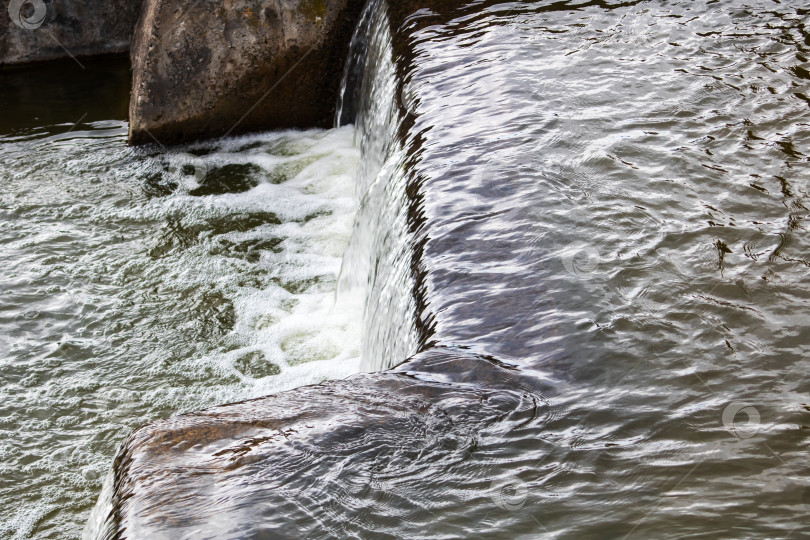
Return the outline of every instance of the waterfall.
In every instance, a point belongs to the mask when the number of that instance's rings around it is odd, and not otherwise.
[[[336,118],[337,128],[348,121],[355,123],[355,144],[359,146],[362,156],[356,179],[357,198],[360,202],[349,243],[344,255],[336,289],[336,305],[350,303],[358,297],[365,297],[360,371],[380,371],[403,362],[417,351],[418,337],[416,327],[408,225],[405,162],[405,151],[397,135],[403,117],[396,97],[398,86],[394,67],[391,33],[385,2],[378,0],[371,0],[366,6],[354,36],[345,71]],[[115,506],[117,476],[127,469],[120,461],[120,457],[105,481],[102,492],[85,528],[84,539],[106,539],[115,537],[118,519]],[[302,377],[300,385],[313,382]]]
[[[360,143],[362,158],[357,184],[361,201],[350,245],[345,255],[339,291],[362,285],[367,286],[361,369],[365,371],[380,371],[402,362],[417,351],[418,338],[415,321],[414,287],[410,269],[405,162],[406,152],[397,136],[402,118],[399,105],[390,26],[384,1],[370,0],[365,9],[352,43],[340,95],[337,122],[346,121],[348,111],[356,111],[356,135]]]
[[[122,446],[99,510],[94,515],[95,538],[168,536],[177,538],[336,537],[661,537],[725,530],[761,537],[788,537],[803,523],[800,503],[809,501],[799,435],[807,392],[796,374],[808,370],[801,308],[809,290],[801,224],[810,203],[803,188],[809,116],[806,88],[804,7],[792,0],[760,10],[678,0],[662,6],[636,2],[468,3],[460,1],[425,3],[369,0],[350,47],[336,120],[357,158],[355,214],[346,220],[328,296],[361,298],[363,323],[349,342],[363,345],[353,376],[311,385],[299,378],[294,389],[148,424],[132,434]]]

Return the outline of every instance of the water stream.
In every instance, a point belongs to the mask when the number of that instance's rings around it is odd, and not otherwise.
[[[810,483],[806,455],[810,425],[807,204],[810,161],[810,12],[800,0],[435,2],[370,2],[355,38],[341,110],[358,125],[300,133],[269,133],[171,149],[126,149],[121,117],[76,119],[82,107],[74,105],[60,117],[33,122],[23,106],[0,132],[1,240],[7,265],[0,304],[2,422],[0,505],[15,511],[0,518],[0,535],[51,538],[79,535],[120,441],[141,422],[366,371],[379,373],[170,420],[178,438],[224,419],[251,426],[244,437],[171,454],[134,437],[132,475],[95,526],[124,509],[135,531],[204,538],[288,536],[457,538],[798,538],[807,535]],[[3,73],[2,100],[23,99],[10,91],[15,75]]]
[[[62,105],[51,95],[49,108],[22,90],[25,84],[49,84],[27,71],[3,73],[0,94],[10,103],[16,100],[17,114],[0,122],[1,242],[5,266],[0,294],[0,431],[0,537],[78,538],[119,443],[133,429],[147,421],[349,375],[360,370],[360,345],[364,290],[361,283],[336,291],[343,253],[349,241],[359,200],[354,182],[360,159],[352,127],[323,131],[269,133],[207,142],[178,148],[126,148],[127,123],[115,118],[100,120],[98,106],[115,113],[109,102],[126,95],[127,64],[91,64],[87,74],[75,66],[63,65],[68,81],[51,85],[69,94]],[[97,81],[107,81],[107,99],[98,105],[93,89]],[[56,110],[38,124],[25,114],[42,109]]]

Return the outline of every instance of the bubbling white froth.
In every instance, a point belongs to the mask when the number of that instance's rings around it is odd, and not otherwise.
[[[261,212],[273,213],[281,223],[263,224],[252,228],[213,234],[188,250],[167,274],[179,283],[193,283],[199,278],[226,291],[234,309],[235,324],[224,340],[228,345],[192,361],[210,364],[237,377],[241,383],[225,389],[215,398],[220,402],[253,398],[335,378],[344,378],[359,371],[362,316],[365,293],[362,287],[336,292],[344,252],[350,239],[359,202],[355,179],[361,154],[353,144],[352,126],[329,131],[254,135],[220,141],[217,149],[200,158],[185,152],[167,155],[170,170],[180,171],[192,163],[196,168],[195,175],[178,174],[179,190],[168,199],[155,203],[154,217],[163,218],[181,212],[191,223]],[[200,177],[226,165],[253,165],[258,185],[242,193],[195,196],[188,194],[200,185]],[[256,262],[233,261],[220,256],[204,256],[214,243],[250,244],[270,238],[279,240],[275,250],[261,249]],[[240,360],[253,357],[253,371],[240,368]],[[259,274],[258,283],[244,284],[246,274]]]
[[[365,292],[362,278],[356,287],[337,291],[338,276],[358,270],[344,267],[343,256],[353,232],[360,196],[355,185],[361,152],[354,144],[354,128],[267,133],[210,141],[174,148],[126,148],[126,124],[100,121],[83,130],[39,138],[0,140],[0,177],[7,180],[0,198],[0,241],[7,255],[0,316],[0,365],[5,370],[0,388],[0,432],[14,434],[0,439],[0,481],[25,475],[21,485],[0,492],[0,537],[79,535],[120,442],[140,424],[174,415],[261,396],[359,373]]]

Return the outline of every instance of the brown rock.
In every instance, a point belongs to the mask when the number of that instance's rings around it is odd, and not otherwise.
[[[539,415],[544,406],[531,398],[532,387],[518,375],[475,357],[433,349],[393,372],[358,376],[169,419],[144,426],[129,437],[116,458],[112,501],[98,520],[104,524],[94,537],[108,539],[173,538],[365,538],[394,536],[379,533],[390,526],[418,537],[425,523],[402,523],[398,517],[426,506],[442,514],[441,506],[451,501],[441,489],[432,494],[429,501],[419,483],[396,485],[396,478],[431,471],[435,476],[450,464],[469,464],[460,478],[473,478],[479,465],[470,459],[475,451],[479,426],[500,422],[507,432]],[[346,522],[360,510],[371,522]],[[450,376],[433,372],[451,370]]]

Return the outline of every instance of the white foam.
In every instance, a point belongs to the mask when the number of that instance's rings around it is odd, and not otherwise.
[[[220,350],[192,361],[213,364],[220,370],[230,372],[241,381],[241,387],[228,389],[214,399],[221,401],[251,398],[329,379],[343,378],[359,371],[362,316],[365,291],[359,288],[335,294],[343,255],[350,238],[359,201],[355,186],[355,178],[360,159],[359,150],[353,146],[353,127],[328,131],[255,135],[221,141],[217,150],[202,158],[191,156],[185,152],[164,156],[178,172],[175,182],[194,178],[169,199],[157,201],[150,211],[153,217],[164,217],[180,211],[185,221],[191,223],[255,212],[271,212],[281,220],[282,224],[267,224],[245,231],[238,230],[215,235],[188,250],[182,257],[187,259],[166,274],[179,283],[215,282],[227,291],[237,316],[235,326],[228,337],[234,348],[225,352]],[[196,178],[179,173],[189,163],[206,166],[209,171],[227,164],[250,164],[261,168],[259,185],[243,193],[195,197],[188,194],[196,185]],[[236,243],[268,238],[282,239],[278,252],[262,250],[259,261],[248,272],[264,271],[275,281],[260,287],[240,286],[246,265],[241,261],[202,254],[215,242],[226,240]],[[259,377],[240,371],[235,364],[242,358],[259,351],[267,362],[279,366],[281,373]],[[268,179],[279,167],[304,163],[299,172],[281,183],[271,183]],[[275,282],[297,284],[302,290],[291,291]],[[280,146],[284,155],[269,153]]]
[[[18,470],[28,475],[21,488],[2,496],[3,507],[17,508],[0,517],[0,536],[25,537],[35,530],[59,530],[76,537],[76,523],[86,519],[88,498],[94,496],[111,464],[116,445],[134,428],[152,420],[348,376],[359,371],[365,284],[336,292],[344,252],[352,234],[359,198],[355,185],[361,152],[354,145],[354,128],[259,134],[170,149],[132,149],[125,147],[126,125],[120,124],[115,138],[94,139],[92,131],[55,144],[48,139],[6,143],[0,149],[0,175],[9,179],[1,210],[12,217],[0,231],[0,240],[10,255],[6,302],[22,302],[12,326],[2,327],[12,339],[2,362],[19,372],[18,381],[0,387],[0,397],[9,412],[1,428],[15,433],[0,445],[4,475]],[[191,194],[225,165],[248,165],[254,187],[244,192],[201,196]]]

